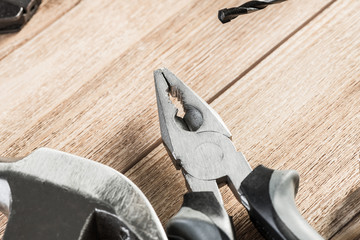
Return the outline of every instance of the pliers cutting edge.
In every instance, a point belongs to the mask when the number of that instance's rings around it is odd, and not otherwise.
[[[307,222],[300,214],[296,207],[294,199],[297,192],[299,181],[299,174],[293,170],[282,171],[269,169],[261,165],[252,170],[244,156],[236,150],[231,140],[231,134],[217,113],[202,99],[166,68],[154,71],[154,73],[159,119],[163,142],[176,168],[181,169],[186,181],[189,192],[184,197],[184,202],[182,208],[169,222],[167,226],[167,233],[170,239],[200,240],[205,239],[235,239],[232,222],[225,210],[218,185],[227,184],[237,199],[244,205],[248,212],[251,220],[260,233],[267,239],[279,239],[284,240],[307,239],[318,240],[323,239]],[[181,101],[185,113],[184,117],[177,116],[178,109],[174,106],[169,95]]]

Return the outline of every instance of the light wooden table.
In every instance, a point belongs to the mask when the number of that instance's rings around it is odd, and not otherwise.
[[[96,0],[44,0],[38,12],[20,33],[0,36],[0,155],[9,157],[24,156],[36,149],[44,146],[68,152],[106,164],[125,174],[144,191],[164,224],[180,207],[186,188],[180,172],[176,171],[161,143],[152,71],[165,65],[212,105],[221,116],[232,133],[235,146],[246,156],[252,167],[262,164],[275,169],[296,169],[301,175],[300,189],[296,199],[299,210],[309,223],[327,239],[360,239],[360,203],[359,176],[360,128],[360,0],[318,0],[288,1],[249,15],[240,17],[224,26],[217,20],[217,11],[222,8],[240,5],[244,1],[226,0],[104,1]],[[231,194],[227,188],[222,189],[228,213],[233,216],[238,239],[262,239],[249,221],[244,209]]]

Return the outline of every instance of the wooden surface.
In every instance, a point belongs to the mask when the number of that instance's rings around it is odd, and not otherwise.
[[[359,239],[360,192],[358,188],[360,148],[360,17],[358,0],[287,1],[250,15],[240,17],[224,26],[217,19],[217,11],[222,8],[240,5],[241,1],[218,0],[198,1],[194,0],[132,1],[49,0],[43,2],[38,12],[20,33],[0,36],[0,155],[8,157],[23,156],[42,146],[61,150],[104,163],[125,174],[144,191],[164,224],[180,207],[183,195],[186,191],[184,179],[174,168],[161,142],[152,73],[156,69],[165,65],[217,110],[232,133],[235,147],[246,156],[252,167],[262,164],[277,169],[296,169],[301,175],[300,189],[296,199],[299,210],[309,223],[327,239]],[[262,239],[249,221],[245,211],[227,188],[222,188],[226,207],[234,219],[236,231],[240,239]]]

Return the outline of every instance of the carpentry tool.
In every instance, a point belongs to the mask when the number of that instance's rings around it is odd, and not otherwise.
[[[143,194],[133,183],[120,173],[111,168],[96,162],[65,153],[45,148],[40,148],[23,159],[10,162],[0,162],[0,210],[9,217],[3,240],[27,240],[31,239],[42,240],[102,240],[106,239],[117,240],[149,240],[167,239],[165,232],[151,205]]]
[[[0,33],[7,33],[19,31],[30,19],[35,13],[41,3],[41,0],[0,0]]]
[[[238,7],[230,8],[228,9],[226,8],[219,10],[218,15],[219,20],[223,23],[225,23],[229,22],[233,19],[240,15],[251,13],[265,8],[269,5],[270,5],[282,2],[287,0],[261,0],[259,1],[250,1],[245,3]]]
[[[179,212],[170,220],[167,226],[167,233],[170,239],[196,240],[235,239],[232,223],[224,208],[222,198],[218,188],[218,184],[228,184],[231,190],[238,200],[244,205],[248,212],[251,220],[258,230],[266,239],[285,240],[319,240],[323,239],[302,217],[296,207],[294,199],[298,189],[299,175],[295,170],[283,171],[269,169],[261,165],[252,170],[244,156],[236,150],[231,140],[231,134],[217,113],[202,99],[167,69],[158,69],[154,73],[159,119],[163,142],[176,168],[181,169],[190,192],[185,195],[183,205]],[[185,114],[183,118],[176,115],[178,110],[172,102],[169,95],[177,98],[183,105]]]

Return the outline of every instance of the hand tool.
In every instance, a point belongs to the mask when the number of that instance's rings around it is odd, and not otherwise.
[[[229,22],[233,19],[240,15],[251,13],[265,8],[269,5],[279,3],[287,0],[261,0],[259,1],[250,1],[245,3],[238,7],[230,8],[228,9],[226,8],[219,10],[218,15],[219,20],[223,23],[225,23]]]
[[[19,31],[25,24],[35,13],[41,3],[41,0],[0,0],[0,33],[9,33]]]
[[[173,74],[166,68],[154,71],[155,85],[161,134],[163,142],[176,168],[181,169],[190,192],[185,195],[183,205],[179,212],[170,220],[167,226],[167,233],[170,239],[196,240],[235,239],[232,223],[224,208],[218,185],[227,183],[235,197],[244,205],[248,212],[251,220],[260,233],[267,239],[282,240],[319,240],[323,239],[302,217],[296,207],[294,199],[298,189],[299,179],[298,173],[293,170],[284,171],[270,169],[261,165],[252,170],[244,156],[236,150],[231,140],[231,134],[217,113],[202,99]],[[177,116],[178,110],[170,99],[170,95],[177,98],[182,104],[185,112],[183,117]]]
[[[47,148],[40,148],[21,160],[0,163],[0,210],[9,217],[3,240],[27,240],[31,239],[42,240],[106,240],[150,240],[167,239],[165,232],[151,205],[143,194],[133,183],[120,173],[109,167],[93,161]]]

